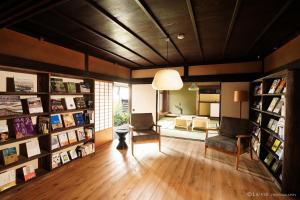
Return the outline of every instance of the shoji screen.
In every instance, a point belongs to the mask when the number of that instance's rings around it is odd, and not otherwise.
[[[112,82],[100,81],[95,81],[95,126],[96,132],[104,130],[108,128],[112,128],[112,124],[113,118],[112,114],[113,110],[113,101],[112,97],[113,91],[113,84]]]

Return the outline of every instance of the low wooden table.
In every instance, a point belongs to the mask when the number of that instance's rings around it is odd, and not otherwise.
[[[117,128],[116,133],[119,137],[119,143],[117,147],[116,148],[120,150],[125,149],[129,148],[128,147],[125,141],[126,139],[126,134],[128,133],[128,129],[118,129]]]

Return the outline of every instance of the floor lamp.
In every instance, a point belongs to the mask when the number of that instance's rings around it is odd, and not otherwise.
[[[240,105],[240,120],[242,117],[242,102],[244,102],[248,101],[248,96],[247,91],[234,91],[234,102],[238,102]]]

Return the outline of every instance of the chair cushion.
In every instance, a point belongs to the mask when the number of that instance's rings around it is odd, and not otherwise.
[[[133,134],[132,139],[133,141],[137,141],[148,140],[159,139],[160,136],[161,135],[156,132],[152,130],[143,130],[139,131],[134,131]]]
[[[219,134],[223,136],[232,137],[230,138],[235,138],[237,134],[244,134],[246,135],[252,133],[250,132],[249,121],[245,119],[234,118],[230,117],[222,117],[221,122],[221,124]]]
[[[133,113],[135,114],[131,114],[131,125],[134,126],[134,130],[147,130],[152,129],[152,128],[154,124],[153,120],[152,113]]]
[[[236,145],[237,141],[236,139],[224,136],[219,135],[217,136],[211,137],[206,139],[205,142],[206,145],[211,147],[215,147],[215,148],[230,152],[234,153],[237,152],[237,148]],[[245,152],[247,149],[249,145],[249,143],[246,138],[244,141],[242,138],[241,143],[241,153]]]

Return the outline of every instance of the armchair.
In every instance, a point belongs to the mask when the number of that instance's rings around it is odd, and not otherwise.
[[[154,124],[152,113],[133,113],[135,114],[131,114],[131,124],[129,125],[129,129],[131,141],[131,147],[132,155],[134,155],[134,143],[141,142],[145,142],[149,141],[158,140],[159,144],[159,151],[161,151],[160,127],[161,126]],[[153,129],[155,126],[155,130]]]
[[[219,132],[220,133],[216,136],[208,138],[208,134],[206,132],[205,147],[205,158],[206,156],[207,148],[211,148],[231,155],[236,156],[236,170],[239,166],[240,155],[248,151],[250,152],[250,157],[252,160],[251,139],[251,133],[250,128],[249,121],[245,119],[234,118],[228,117],[222,117]]]

